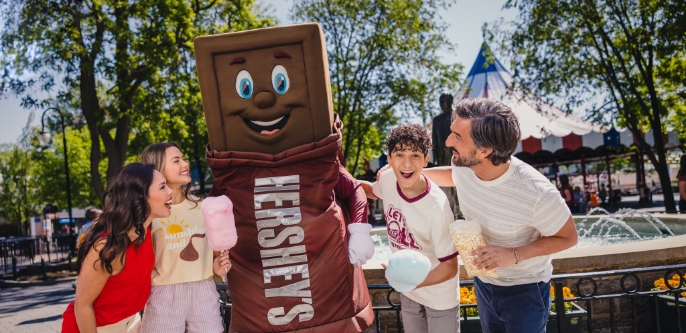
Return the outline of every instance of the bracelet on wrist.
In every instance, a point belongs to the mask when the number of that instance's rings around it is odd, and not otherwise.
[[[518,254],[515,248],[516,247],[512,247],[512,249],[516,259],[516,263],[514,264],[518,264],[520,261]]]

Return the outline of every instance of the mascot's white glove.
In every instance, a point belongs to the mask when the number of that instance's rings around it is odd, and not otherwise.
[[[349,245],[348,251],[350,262],[355,268],[359,267],[372,257],[375,251],[374,243],[370,235],[370,233],[372,226],[368,223],[352,223],[348,225],[348,230],[350,234]]]

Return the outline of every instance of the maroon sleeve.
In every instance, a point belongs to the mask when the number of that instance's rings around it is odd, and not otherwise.
[[[368,205],[367,198],[363,189],[355,178],[341,165],[338,180],[338,181],[334,189],[336,196],[345,207],[342,207],[347,210],[351,223],[367,223],[368,211]]]
[[[220,189],[218,189],[213,185],[210,190],[208,194],[208,197],[213,197],[220,196],[224,194],[226,194]]]

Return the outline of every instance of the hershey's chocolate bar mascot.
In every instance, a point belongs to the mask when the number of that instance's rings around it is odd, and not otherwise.
[[[361,265],[373,255],[373,243],[369,234],[371,227],[367,222],[367,201],[363,190],[341,164],[341,125],[333,111],[327,58],[323,33],[318,24],[312,23],[199,37],[195,39],[195,52],[209,141],[206,157],[215,180],[210,196],[227,195],[233,202],[238,238],[237,245],[229,252],[233,268],[227,276],[233,305],[230,332],[361,332],[371,324],[374,316]]]

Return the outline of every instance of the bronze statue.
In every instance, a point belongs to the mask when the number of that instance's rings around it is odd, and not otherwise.
[[[432,140],[434,164],[438,166],[449,166],[451,162],[452,151],[444,145],[451,132],[450,129],[452,108],[453,104],[453,96],[448,93],[442,93],[439,99],[440,107],[442,111],[439,115],[433,118]]]

